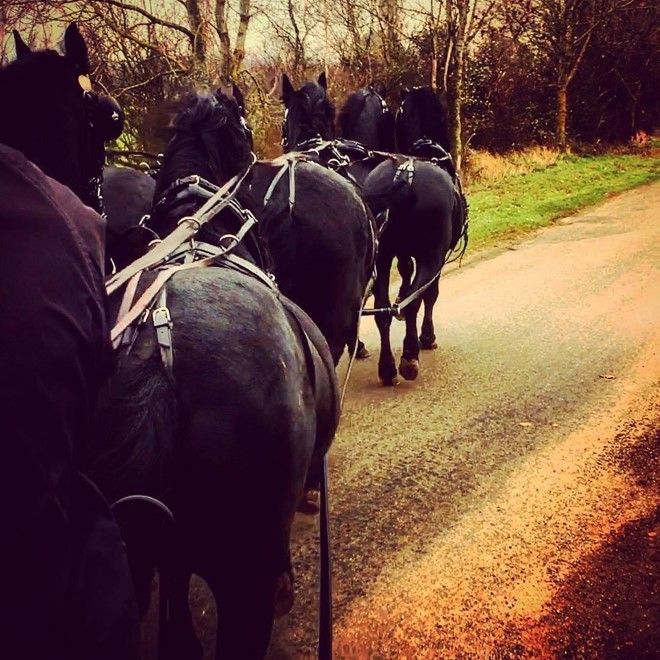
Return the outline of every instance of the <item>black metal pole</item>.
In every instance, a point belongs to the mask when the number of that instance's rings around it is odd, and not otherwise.
[[[332,572],[330,546],[328,498],[327,460],[324,456],[321,473],[320,496],[320,571],[319,632],[318,655],[319,660],[332,660],[332,587],[331,580]]]

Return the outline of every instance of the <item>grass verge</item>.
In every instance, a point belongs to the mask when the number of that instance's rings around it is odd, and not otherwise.
[[[469,185],[466,191],[470,205],[470,244],[472,249],[490,246],[501,240],[511,239],[550,224],[555,220],[602,201],[609,195],[627,190],[650,181],[660,178],[660,159],[651,155],[617,154],[588,156],[569,155],[558,158],[553,164],[524,174],[514,174],[490,181],[479,181]]]

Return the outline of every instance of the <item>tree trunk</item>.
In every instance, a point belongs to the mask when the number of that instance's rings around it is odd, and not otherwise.
[[[463,77],[463,46],[457,43],[455,51],[455,61],[456,65],[454,73],[451,79],[451,113],[452,117],[451,136],[451,153],[456,169],[460,170],[461,166],[462,152],[462,123],[461,119],[462,111]]]
[[[232,80],[236,80],[240,71],[243,60],[245,56],[245,47],[246,37],[250,20],[250,0],[241,0],[239,10],[239,22],[233,57],[231,72]]]
[[[208,73],[206,66],[206,56],[207,50],[206,46],[205,33],[203,27],[203,20],[199,0],[186,0],[186,7],[190,29],[194,36],[193,45],[193,74],[195,78],[200,78],[205,79]]]
[[[220,55],[219,76],[221,85],[228,85],[231,83],[232,63],[230,39],[227,22],[226,0],[216,0],[215,7],[215,22],[220,44]]]
[[[567,134],[568,100],[568,83],[561,83],[558,88],[557,93],[557,111],[556,134],[557,147],[563,152],[568,151]]]
[[[448,4],[448,14],[453,14],[450,25],[452,40],[454,44],[454,69],[453,74],[450,78],[451,120],[451,153],[456,169],[460,171],[462,156],[462,104],[464,69],[465,41],[470,0],[454,0],[454,9]]]
[[[437,31],[433,23],[431,27],[432,33],[432,56],[430,78],[430,85],[433,91],[437,91],[438,83],[438,40]]]

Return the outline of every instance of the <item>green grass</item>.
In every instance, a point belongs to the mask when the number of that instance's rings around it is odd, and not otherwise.
[[[550,224],[555,220],[602,201],[610,194],[621,192],[650,181],[660,178],[660,159],[642,155],[607,154],[592,156],[564,156],[555,164],[526,174],[514,175],[491,182],[475,182],[466,191],[470,206],[470,244],[472,249],[494,245],[499,241],[513,238]]]

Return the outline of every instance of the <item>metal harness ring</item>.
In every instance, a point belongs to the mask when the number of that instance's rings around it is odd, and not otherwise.
[[[221,248],[225,251],[229,250],[236,246],[240,241],[238,237],[234,234],[228,234],[222,235],[218,240],[218,244],[219,242]],[[223,241],[228,241],[227,245],[223,245]]]
[[[201,224],[199,220],[193,216],[186,216],[177,221],[177,226],[184,224],[186,222],[192,223],[194,231],[197,232],[201,229]]]

